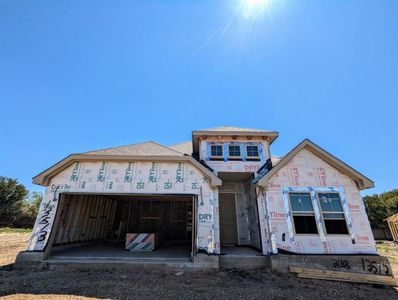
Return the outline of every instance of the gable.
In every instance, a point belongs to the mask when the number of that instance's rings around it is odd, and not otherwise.
[[[352,185],[356,186],[356,181],[342,172],[307,149],[304,148],[298,152],[295,156],[273,175],[269,179],[270,184],[282,182],[291,186],[352,186]]]
[[[305,161],[302,162],[302,169],[309,164],[317,162],[322,165],[327,166],[327,165],[332,167],[342,174],[344,174],[353,180],[354,180],[360,190],[374,187],[374,182],[331,154],[307,139],[305,139],[279,161],[280,162],[267,173],[257,180],[257,186],[267,187],[269,180],[285,166],[289,163],[297,161],[299,158],[303,159],[303,156],[307,157]],[[306,152],[306,156],[302,154]],[[308,152],[302,151],[304,149]]]
[[[33,178],[33,183],[45,186],[49,184],[51,179],[61,172],[75,163],[80,162],[115,162],[128,163],[133,162],[162,163],[172,163],[176,165],[179,164],[184,163],[188,164],[197,169],[209,179],[212,186],[221,186],[221,180],[208,169],[193,158],[189,156],[143,156],[121,155],[100,155],[74,154],[65,158]]]
[[[203,187],[207,192],[212,188],[211,179],[204,172],[188,162],[175,162],[165,161],[161,162],[139,161],[124,162],[118,161],[77,161],[60,172],[51,178],[50,183],[51,190],[58,188],[63,191],[72,192],[99,192],[122,193],[129,192],[140,193],[157,193],[161,192],[174,193],[197,193]]]

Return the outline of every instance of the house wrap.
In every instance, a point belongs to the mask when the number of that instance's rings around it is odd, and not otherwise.
[[[170,245],[188,245],[190,255],[194,256],[199,253],[219,255],[229,247],[249,247],[264,255],[293,254],[376,254],[375,243],[360,192],[375,185],[371,180],[306,138],[283,157],[278,158],[271,155],[270,146],[278,136],[278,132],[225,126],[204,130],[192,131],[192,141],[167,147],[154,142],[148,142],[70,155],[33,178],[33,183],[47,187],[30,240],[28,251],[43,252],[55,247],[95,241],[114,241],[125,242],[128,234],[139,239],[129,241],[128,251],[133,251],[139,247],[151,249],[155,252]]]

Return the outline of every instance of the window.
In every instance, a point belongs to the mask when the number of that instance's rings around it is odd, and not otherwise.
[[[214,160],[221,159],[223,159],[223,146],[221,145],[211,145],[210,158]]]
[[[259,154],[258,146],[256,145],[247,145],[246,148],[246,156],[248,160],[258,160],[260,159]]]
[[[339,193],[319,193],[317,194],[322,214],[323,220],[327,234],[348,234],[348,231],[343,210]]]
[[[229,145],[228,149],[229,151],[228,155],[231,160],[236,159],[240,160],[241,159],[241,155],[240,146],[238,145]]]
[[[296,234],[318,234],[313,207],[312,205],[310,193],[297,193],[293,192],[288,194],[289,196],[292,214],[294,226]]]

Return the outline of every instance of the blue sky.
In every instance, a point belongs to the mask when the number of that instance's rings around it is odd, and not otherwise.
[[[32,177],[69,154],[102,148],[152,140],[168,145],[189,140],[191,130],[227,125],[275,130],[281,133],[271,149],[273,155],[283,155],[304,138],[310,139],[375,181],[376,187],[365,194],[397,188],[398,154],[397,114],[398,106],[398,1],[337,0],[329,1],[271,0],[265,11],[249,16],[241,11],[239,0],[157,1],[152,0],[138,1],[36,1],[0,0],[0,103],[2,136],[0,140],[0,175],[16,178],[31,190],[42,190],[30,182]]]

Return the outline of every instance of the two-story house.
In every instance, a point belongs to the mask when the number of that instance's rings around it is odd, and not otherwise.
[[[37,260],[90,257],[103,260],[116,259],[127,260],[135,258],[144,259],[162,258],[171,261],[196,261],[200,253],[225,256],[243,253],[247,256],[265,256],[283,254],[376,254],[375,244],[360,191],[374,186],[374,182],[312,142],[306,139],[281,158],[271,156],[270,146],[278,136],[278,132],[225,126],[192,132],[192,141],[167,147],[153,142],[149,142],[105,149],[70,155],[33,178],[34,183],[47,187],[33,231],[26,257],[33,252]]]

